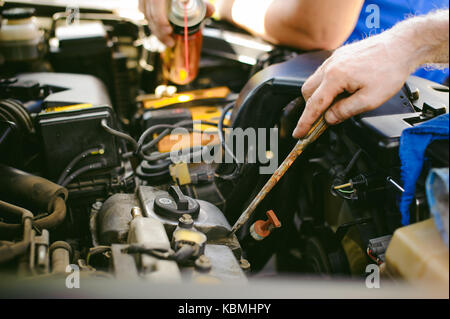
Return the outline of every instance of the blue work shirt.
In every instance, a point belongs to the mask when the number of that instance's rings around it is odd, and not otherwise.
[[[382,32],[391,28],[397,23],[414,15],[421,15],[426,14],[437,9],[448,9],[449,5],[449,1],[439,0],[366,0],[362,9],[356,26],[353,32],[345,43],[357,41]],[[431,69],[420,68],[413,74],[439,83],[444,83],[449,75],[449,69],[429,70]]]

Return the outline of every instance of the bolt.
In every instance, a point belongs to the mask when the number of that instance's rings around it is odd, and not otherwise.
[[[183,214],[179,219],[179,227],[187,229],[189,229],[193,227],[194,221],[191,215],[189,214]]]
[[[203,255],[202,255],[196,259],[195,262],[195,267],[197,271],[201,272],[206,273],[210,271],[212,267],[212,265],[209,258],[207,256]]]
[[[141,217],[143,216],[141,208],[137,207],[133,207],[131,210],[131,214],[133,219],[138,218],[136,217]]]
[[[102,208],[103,203],[98,201],[97,203],[96,201],[93,205],[92,203],[92,209],[98,211]]]
[[[248,260],[247,260],[243,258],[240,261],[240,265],[241,269],[245,272],[249,272],[251,267],[251,265]]]

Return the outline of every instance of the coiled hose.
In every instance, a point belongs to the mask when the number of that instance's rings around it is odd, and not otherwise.
[[[17,204],[23,207],[29,207],[37,210],[49,212],[49,215],[33,222],[33,225],[41,229],[52,229],[60,225],[65,218],[66,214],[66,206],[65,202],[68,196],[68,191],[63,187],[43,178],[29,174],[7,166],[0,165],[0,200],[6,201],[0,206],[0,215],[9,214],[14,214],[14,210],[5,202]],[[0,223],[0,236],[5,237],[15,236],[20,233],[22,224]]]
[[[22,220],[23,230],[23,237],[22,241],[15,243],[11,244],[7,244],[0,247],[0,264],[10,261],[26,252],[29,246],[31,241],[31,237],[32,225],[33,214],[27,210],[23,208],[0,201],[0,210],[11,214],[20,216]],[[7,228],[8,230],[12,229],[10,224],[0,223],[0,230]],[[18,225],[19,227],[22,225]]]

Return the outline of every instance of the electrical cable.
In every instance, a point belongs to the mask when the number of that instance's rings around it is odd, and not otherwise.
[[[355,190],[348,191],[341,189],[339,190],[338,191],[345,194],[351,194],[355,193]]]
[[[106,166],[106,162],[103,158],[102,161],[84,166],[75,171],[75,172],[67,177],[60,185],[64,187],[65,187],[76,178],[85,173],[89,171],[100,169]]]
[[[105,151],[103,144],[98,147],[89,149],[76,156],[65,168],[60,176],[57,181],[57,184],[61,184],[67,177],[67,176],[80,161],[90,156],[101,155],[103,155]]]
[[[96,255],[108,252],[112,251],[111,250],[111,246],[97,246],[90,249],[87,255],[86,262],[87,265],[90,265],[90,261],[91,257]]]
[[[155,146],[160,141],[171,132],[170,129],[175,129],[187,126],[189,126],[185,128],[189,131],[194,131],[192,126],[196,124],[207,125],[211,126],[218,127],[218,123],[211,122],[207,121],[196,121],[186,120],[177,123],[173,125],[163,124],[156,125],[149,128],[143,133],[139,139],[137,149],[135,153],[140,157],[148,161],[152,161],[169,157],[173,153],[168,153],[158,154],[161,156],[146,155],[144,152]],[[144,145],[145,140],[152,134],[156,133],[157,131],[162,129],[166,129],[161,134],[150,142]],[[192,153],[192,148],[190,148],[190,153]],[[125,154],[125,156],[129,156],[131,154]]]
[[[333,189],[336,190],[340,190],[346,188],[352,187],[352,183],[348,182],[350,183],[343,184],[338,186],[333,186]]]
[[[366,252],[370,259],[376,263],[378,264],[376,265],[381,265],[383,262],[379,257],[375,256],[372,254],[374,252],[369,248],[367,248]]]
[[[348,176],[348,175],[353,168],[362,153],[362,149],[359,149],[352,158],[351,160],[344,171],[344,176]]]
[[[218,131],[220,142],[224,150],[232,157],[233,161],[236,165],[236,167],[232,173],[228,175],[226,175],[216,174],[216,178],[217,177],[224,180],[233,180],[237,178],[241,169],[241,165],[238,161],[233,152],[226,144],[226,142],[224,132],[224,124],[225,118],[227,113],[234,108],[235,104],[236,103],[232,102],[223,109],[221,116],[218,123]]]
[[[338,185],[332,185],[332,193],[333,193],[343,198],[348,200],[353,198],[343,195],[345,194],[353,194],[357,191],[354,188],[354,183],[351,179],[349,182],[344,184]],[[362,153],[362,149],[359,149],[354,155],[347,166],[344,170],[342,174],[343,178],[347,177],[360,157]],[[346,188],[351,188],[351,190],[346,190]]]
[[[138,150],[147,150],[157,143],[153,143],[152,145],[146,144],[144,145],[145,140],[152,134],[161,129],[167,129],[163,133],[170,129],[175,129],[187,126],[186,129],[193,130],[190,126],[197,124],[212,126],[216,127],[220,124],[216,123],[207,121],[200,121],[184,120],[173,125],[167,124],[163,124],[155,125],[147,129],[140,137],[137,143],[138,145]]]
[[[347,184],[340,185],[338,186],[332,185],[331,188],[331,193],[343,199],[348,200],[352,200],[354,199],[353,196],[356,192],[356,190],[354,189],[349,190],[345,190],[345,188],[348,188],[352,186],[351,182]]]
[[[180,156],[179,153],[182,152],[186,152],[185,156],[186,155],[187,155],[191,157],[201,155],[206,147],[208,146],[202,147],[204,146],[195,146],[197,147],[192,147],[185,149],[183,149],[176,151],[164,153],[159,153],[148,155],[145,156],[144,159],[151,162],[164,159],[171,157]]]
[[[182,121],[173,125],[167,124],[163,124],[155,125],[147,129],[140,137],[138,141],[138,146],[136,152],[138,154],[140,154],[143,150],[147,150],[156,145],[157,144],[152,141],[144,145],[145,140],[151,135],[157,132],[158,130],[165,129],[164,133],[166,134],[157,141],[161,140],[164,136],[165,136],[170,133],[170,129],[174,129],[181,128],[187,125],[186,129],[189,130],[190,128],[188,125],[192,125],[193,123],[191,120],[188,124],[186,121]]]
[[[113,129],[107,125],[107,123],[106,119],[104,119],[101,121],[101,125],[105,130],[105,131],[119,138],[123,139],[127,141],[131,144],[134,151],[137,150],[138,146],[138,145],[135,139],[129,135],[128,135],[124,133]]]
[[[195,251],[194,247],[190,245],[184,245],[179,249],[176,252],[159,249],[151,249],[138,245],[132,245],[125,249],[125,252],[129,254],[144,254],[152,256],[156,258],[167,260],[172,260],[178,263],[184,262],[193,256]]]
[[[232,158],[235,163],[238,164],[238,161],[233,153],[226,144],[224,132],[224,122],[226,115],[230,110],[234,108],[235,104],[231,103],[223,109],[221,116],[218,123],[218,129],[219,137],[221,144],[224,149]]]

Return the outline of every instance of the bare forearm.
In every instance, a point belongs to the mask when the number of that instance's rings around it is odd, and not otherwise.
[[[337,124],[355,115],[375,109],[399,92],[410,74],[423,64],[438,63],[448,63],[449,27],[448,10],[412,18],[399,23],[390,30],[364,40],[347,45],[337,49],[305,83],[302,88],[303,97],[307,100],[306,107],[294,133],[294,137],[303,137],[310,129],[312,125],[321,114],[325,113],[325,118],[328,124]],[[334,103],[336,97],[344,91],[350,95]]]
[[[318,49],[334,49],[343,43],[355,26],[363,1],[359,0],[349,0],[343,1],[337,0],[219,0],[215,2],[221,17],[234,23],[253,33],[258,35],[276,44],[287,45],[307,50]]]
[[[448,64],[449,60],[449,10],[440,10],[425,16],[420,16],[409,19],[398,24],[388,32],[394,41],[398,41],[404,49],[405,57],[408,58],[411,68],[411,73],[420,66],[426,64]]]

